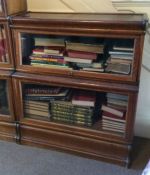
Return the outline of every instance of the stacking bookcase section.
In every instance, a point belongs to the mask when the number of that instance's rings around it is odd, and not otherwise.
[[[9,26],[9,23],[7,19],[2,17],[0,17],[0,69],[7,70],[13,70],[14,68],[13,51],[13,47],[11,33]]]
[[[5,16],[5,17],[19,13],[24,12],[26,12],[27,8],[27,5],[26,0],[14,0],[16,1],[8,0],[0,0],[0,16]]]
[[[15,119],[14,118],[14,111],[13,100],[12,87],[11,76],[12,72],[6,71],[0,71],[0,139],[9,140],[15,140],[15,134],[16,136],[15,129],[15,124],[13,123]]]
[[[51,74],[81,78],[104,79],[114,81],[130,82],[134,83],[139,80],[139,74],[142,55],[143,42],[147,20],[145,16],[141,14],[86,14],[52,13],[26,13],[28,14],[12,17],[12,27],[16,45],[16,70],[30,73]]]
[[[20,124],[20,132],[21,137],[20,140],[22,144],[27,144],[45,147],[52,147],[56,149],[67,151],[95,158],[117,163],[124,165],[128,164],[129,153],[133,135],[133,128],[135,112],[137,92],[137,86],[125,85],[114,83],[107,83],[91,80],[83,80],[66,77],[66,78],[55,76],[51,76],[39,75],[17,72],[13,74],[13,84],[15,91],[15,99],[16,117]]]

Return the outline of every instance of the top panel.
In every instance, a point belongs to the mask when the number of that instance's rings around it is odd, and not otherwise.
[[[45,27],[50,24],[52,23],[56,23],[56,24],[65,22],[65,24],[74,23],[83,24],[87,24],[91,25],[98,24],[96,25],[101,26],[105,27],[105,25],[110,26],[111,26],[111,28],[117,27],[117,29],[125,28],[132,29],[137,29],[135,30],[141,29],[145,29],[148,19],[146,15],[144,14],[120,14],[116,13],[114,14],[90,13],[92,14],[88,13],[37,13],[29,12],[29,13],[24,14],[17,17],[13,18],[13,23],[16,24],[26,23],[30,25],[30,21],[32,24],[32,25],[37,24],[39,25],[43,23],[47,24],[45,26]]]
[[[72,76],[78,78],[86,78],[99,79],[124,82],[137,83],[139,79],[139,75],[142,56],[143,44],[146,25],[146,19],[144,15],[140,14],[91,14],[47,13],[28,13],[22,16],[17,16],[12,18],[12,25],[14,37],[16,40],[16,67],[18,71],[23,71],[32,73],[49,74],[55,74],[63,76]]]
[[[27,9],[27,5],[26,0],[13,0],[15,1],[9,0],[0,0],[0,16],[7,16],[15,14],[22,12],[25,12]]]

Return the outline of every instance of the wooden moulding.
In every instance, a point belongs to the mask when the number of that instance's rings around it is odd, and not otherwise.
[[[129,164],[129,157],[130,149],[131,149],[130,145],[120,144],[116,144],[116,143],[99,140],[92,139],[69,134],[65,133],[58,132],[50,130],[46,130],[32,127],[26,125],[22,125],[20,126],[21,132],[21,144],[36,146],[44,148],[52,149],[66,152],[71,153],[90,158],[100,160],[106,161],[112,163],[118,164],[124,166],[128,166]]]
[[[16,136],[16,127],[15,123],[11,122],[4,122],[0,121],[0,140],[8,141],[12,141],[15,142]]]
[[[1,7],[0,10],[0,16],[5,16],[5,17],[16,14],[23,12],[26,12],[27,8],[27,4],[26,0],[0,0]]]

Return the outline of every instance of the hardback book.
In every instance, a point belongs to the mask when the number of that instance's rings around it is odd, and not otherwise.
[[[125,122],[126,112],[123,113],[125,114],[121,117],[109,112],[105,111],[103,111],[102,116],[105,116],[103,117],[111,120],[117,119],[115,120],[117,121],[118,120],[120,122]]]
[[[34,39],[35,43],[35,46],[46,46],[44,47],[49,46],[47,47],[51,46],[64,47],[65,47],[65,42],[63,38],[44,38],[40,37],[42,38],[38,37],[40,38],[36,37]]]
[[[69,120],[65,118],[61,117],[53,116],[52,119],[56,121],[65,122],[71,124],[77,124],[85,126],[92,126],[92,123],[90,122],[81,121],[77,120]]]
[[[129,64],[118,64],[120,63],[116,64],[117,63],[113,64],[115,63],[109,63],[106,68],[105,71],[107,72],[116,73],[123,74],[127,75],[130,74],[131,69],[131,65]]]
[[[74,91],[72,99],[72,104],[82,106],[88,106],[93,107],[95,106],[96,98],[96,93],[92,91],[78,90],[79,91]]]
[[[67,40],[66,44],[66,48],[67,50],[82,51],[96,53],[98,54],[103,53],[104,45],[94,44],[90,44],[80,43],[68,42]]]
[[[85,71],[94,72],[104,72],[104,69],[102,68],[82,68],[81,70]]]
[[[80,58],[66,57],[65,55],[64,60],[67,62],[80,63],[84,63],[91,64],[92,63],[92,59],[84,59]]]
[[[68,57],[78,58],[87,59],[96,60],[97,56],[97,54],[95,53],[87,52],[83,51],[79,51],[69,50],[67,51]]]
[[[116,109],[109,107],[105,105],[102,105],[101,110],[112,114],[117,116],[121,118],[124,116],[124,112],[122,111],[120,111]]]
[[[113,55],[124,55],[131,56],[132,58],[133,54],[133,51],[128,51],[116,50],[112,50],[108,52],[110,53],[108,54]]]
[[[133,56],[129,55],[121,54],[111,54],[110,56],[111,60],[113,58],[118,59],[131,60],[132,61],[133,60]]]
[[[107,93],[107,98],[110,98],[120,100],[128,101],[128,97],[129,96],[120,94],[114,93]]]
[[[124,51],[134,52],[132,51],[134,50],[133,47],[124,46],[114,45],[113,48],[113,50]]]
[[[112,122],[104,120],[102,120],[102,126],[106,126],[107,127],[120,129],[125,130],[125,124],[122,123]]]
[[[102,126],[102,129],[106,131],[110,131],[122,133],[125,133],[125,130],[117,128],[110,127],[106,126]]]
[[[112,58],[110,55],[110,57],[107,61],[107,63],[112,63],[116,64],[114,63],[127,64],[132,64],[132,60],[130,59],[126,59],[116,58]]]
[[[25,108],[24,112],[26,113],[24,114],[30,114],[37,115],[45,117],[50,117],[50,115],[49,111],[42,111],[39,109],[38,111],[37,109]]]
[[[128,104],[128,101],[116,99],[111,98],[107,98],[107,103],[110,104],[122,106],[127,108]]]

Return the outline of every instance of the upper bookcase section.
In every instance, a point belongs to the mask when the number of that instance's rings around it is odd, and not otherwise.
[[[16,14],[21,12],[25,12],[27,9],[27,4],[26,0],[0,0],[0,16],[5,16],[5,17],[7,16]]]
[[[7,70],[14,70],[14,66],[13,51],[12,43],[11,32],[9,26],[8,20],[4,17],[0,17],[0,69]]]
[[[18,16],[12,17],[12,24],[13,32],[16,44],[16,66],[17,70],[33,73],[48,74],[55,74],[63,76],[70,76],[78,78],[88,78],[127,82],[134,83],[138,82],[142,56],[144,37],[146,28],[147,20],[146,16],[142,14],[84,14],[62,13],[28,13]]]

